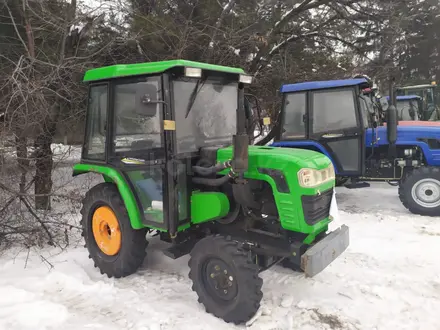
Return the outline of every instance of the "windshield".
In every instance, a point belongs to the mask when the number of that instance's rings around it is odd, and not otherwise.
[[[232,144],[232,135],[236,134],[236,118],[238,87],[238,83],[234,82],[223,82],[216,80],[208,79],[198,83],[196,79],[182,79],[173,81],[173,102],[175,110],[177,149],[177,153],[197,151],[200,147],[218,145],[227,145]],[[194,95],[193,91],[197,85],[197,91]]]
[[[419,120],[418,113],[418,102],[415,100],[408,100],[404,101],[398,101],[397,104],[397,108],[399,119],[400,120],[408,120],[417,121]]]

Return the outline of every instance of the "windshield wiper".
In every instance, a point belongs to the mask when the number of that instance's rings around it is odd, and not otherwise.
[[[197,82],[194,88],[191,93],[189,102],[187,107],[186,112],[185,118],[187,118],[191,110],[197,96],[204,84],[206,80],[206,77],[205,79],[201,79],[197,80]],[[201,80],[202,81],[202,85],[201,83],[200,89],[198,88],[200,84]]]

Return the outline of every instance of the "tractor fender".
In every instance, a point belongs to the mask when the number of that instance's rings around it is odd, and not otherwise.
[[[137,203],[136,198],[127,181],[121,173],[117,170],[108,166],[104,166],[87,164],[76,164],[73,168],[73,177],[83,174],[88,173],[96,173],[101,174],[106,182],[114,183],[117,187],[122,199],[124,203],[133,229],[141,229],[146,227],[143,223],[143,218],[141,214]]]

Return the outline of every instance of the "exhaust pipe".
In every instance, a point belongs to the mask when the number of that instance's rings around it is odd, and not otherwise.
[[[237,134],[233,136],[233,150],[232,169],[234,173],[238,174],[238,178],[242,181],[244,177],[244,173],[248,170],[248,158],[249,138],[246,129],[246,118],[244,108],[244,84],[239,82],[238,91],[238,96],[237,119]]]
[[[390,158],[395,158],[397,153],[396,146],[397,135],[398,117],[396,103],[397,105],[397,99],[395,87],[395,80],[393,76],[390,82],[390,90],[389,92],[391,105],[387,108],[387,138],[389,143],[389,147],[388,154]]]

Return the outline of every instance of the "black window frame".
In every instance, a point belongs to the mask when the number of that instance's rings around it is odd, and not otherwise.
[[[166,116],[165,113],[167,105],[159,104],[159,114],[161,146],[149,149],[148,148],[123,152],[123,156],[113,148],[113,142],[116,137],[115,126],[116,117],[115,116],[115,105],[116,91],[115,93],[116,86],[121,85],[132,84],[142,82],[147,82],[149,78],[153,78],[154,77],[159,79],[159,85],[161,89],[160,93],[162,101],[166,102],[164,95],[164,74],[145,75],[114,79],[110,81],[110,94],[109,92],[110,104],[108,113],[108,117],[113,119],[108,121],[109,133],[107,148],[109,162],[113,162],[125,157],[131,157],[144,159],[146,161],[146,165],[163,164],[166,162],[166,142],[165,132],[163,124]],[[152,157],[146,158],[147,155]]]
[[[309,134],[309,125],[307,124],[309,104],[309,99],[308,95],[310,91],[305,90],[307,91],[300,91],[294,92],[284,93],[282,100],[281,108],[282,110],[280,118],[280,122],[278,136],[279,139],[284,141],[288,141],[303,140],[308,138]],[[287,97],[293,94],[304,94],[305,100],[305,108],[304,115],[302,119],[304,124],[304,137],[293,138],[289,138],[283,137],[283,132],[285,120],[286,112],[286,105]]]
[[[360,106],[357,97],[359,94],[359,86],[349,86],[347,87],[342,87],[327,89],[310,90],[308,93],[308,119],[309,117],[308,125],[309,135],[314,136],[321,135],[329,133],[338,132],[351,133],[353,130],[357,132],[358,130],[363,129],[363,125],[362,116],[360,113]],[[353,106],[355,114],[356,122],[356,126],[348,128],[342,128],[334,129],[323,132],[315,132],[314,127],[314,109],[313,96],[316,94],[326,93],[333,92],[339,92],[342,91],[351,91],[353,95]]]
[[[100,165],[107,164],[108,158],[108,151],[109,125],[108,121],[110,108],[110,85],[108,81],[98,81],[98,82],[89,83],[88,87],[86,105],[86,112],[84,130],[84,139],[82,144],[81,159],[81,163],[87,163]],[[106,121],[105,137],[104,150],[104,159],[94,159],[86,157],[86,150],[89,150],[87,145],[89,141],[89,136],[90,132],[89,128],[91,124],[90,118],[92,113],[89,109],[91,95],[93,87],[99,87],[104,85],[107,89],[107,98]]]

